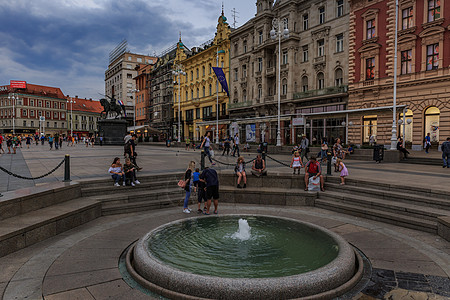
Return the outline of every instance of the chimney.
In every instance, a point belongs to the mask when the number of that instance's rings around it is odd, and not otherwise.
[[[78,96],[76,94],[75,98],[78,99]]]

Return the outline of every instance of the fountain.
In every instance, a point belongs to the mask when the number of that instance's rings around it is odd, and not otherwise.
[[[185,219],[160,226],[140,239],[127,255],[127,270],[136,281],[146,288],[163,296],[172,299],[287,299],[305,297],[326,299],[335,297],[344,293],[359,281],[362,271],[362,265],[351,246],[339,236],[334,233],[315,225],[286,218],[278,218],[266,216],[244,216],[226,215]],[[236,232],[236,223],[240,226]]]

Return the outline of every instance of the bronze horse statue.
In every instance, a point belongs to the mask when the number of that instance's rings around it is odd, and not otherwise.
[[[102,117],[104,112],[105,114],[104,118],[106,118],[107,117],[109,112],[115,112],[116,114],[115,119],[116,119],[122,116],[122,112],[126,111],[124,110],[126,109],[122,106],[116,103],[116,101],[113,96],[113,98],[111,98],[111,102],[106,99],[100,99],[100,102],[103,107],[103,112],[102,110],[101,115]]]

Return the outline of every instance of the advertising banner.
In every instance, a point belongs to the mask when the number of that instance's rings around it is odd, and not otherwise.
[[[26,81],[22,81],[10,80],[10,86],[11,88],[26,89]]]
[[[256,128],[255,124],[247,124],[246,127],[246,142],[256,142]]]

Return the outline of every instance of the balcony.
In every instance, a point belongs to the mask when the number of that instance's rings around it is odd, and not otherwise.
[[[217,113],[213,112],[212,113],[206,116],[203,116],[203,121],[209,121],[216,120],[216,114]]]
[[[271,76],[275,76],[275,69],[274,67],[270,67],[266,69],[266,76],[273,77]]]
[[[314,60],[313,64],[316,66],[317,65],[321,65],[325,66],[326,64],[326,55],[322,55],[324,56],[315,57]]]
[[[348,85],[342,85],[344,86],[330,87],[318,90],[312,90],[304,92],[296,93],[294,95],[294,99],[301,99],[320,96],[326,96],[338,94],[347,93],[348,89]]]
[[[242,101],[244,102],[230,103],[228,106],[228,108],[229,110],[234,109],[242,108],[247,107],[251,107],[253,103],[251,102],[253,101]]]

